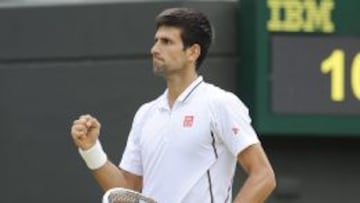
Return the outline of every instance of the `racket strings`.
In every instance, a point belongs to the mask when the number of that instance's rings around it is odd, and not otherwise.
[[[139,195],[134,193],[127,192],[123,192],[123,191],[121,192],[113,192],[108,196],[109,203],[140,203],[140,200],[144,199]]]
[[[157,203],[154,200],[141,194],[141,193],[131,190],[123,188],[113,188],[109,190],[103,195],[103,199],[102,203]]]

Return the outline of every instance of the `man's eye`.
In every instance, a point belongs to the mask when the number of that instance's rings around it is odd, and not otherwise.
[[[163,43],[167,45],[171,43],[171,41],[167,39],[163,39]]]

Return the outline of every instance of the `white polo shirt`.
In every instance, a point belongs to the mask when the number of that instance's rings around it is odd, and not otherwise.
[[[123,169],[137,175],[143,176],[143,186],[142,193],[153,198],[161,203],[231,203],[232,183],[238,154],[247,147],[259,142],[256,134],[251,126],[247,108],[235,95],[203,81],[201,75],[179,96],[170,110],[167,99],[167,90],[159,97],[151,102],[142,105],[135,115],[125,151],[119,166]]]

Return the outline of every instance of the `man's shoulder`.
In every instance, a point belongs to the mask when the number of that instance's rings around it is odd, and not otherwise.
[[[216,102],[220,102],[225,101],[229,99],[233,99],[238,97],[232,92],[224,89],[220,87],[210,83],[205,83],[203,91],[207,96],[207,98],[211,101]]]
[[[139,107],[138,112],[140,111],[142,112],[147,111],[158,105],[161,100],[163,95],[162,95],[158,96],[158,97],[154,99],[144,103]]]
[[[204,93],[207,95],[206,98],[212,109],[217,109],[221,108],[225,106],[230,106],[240,108],[246,110],[248,110],[246,106],[240,98],[234,93],[217,86],[209,83],[205,83],[205,86],[203,91],[207,93]]]
[[[137,110],[134,117],[134,122],[138,123],[144,121],[149,116],[147,115],[151,115],[151,111],[157,106],[160,100],[159,100],[161,96],[157,98],[148,102],[142,104]]]

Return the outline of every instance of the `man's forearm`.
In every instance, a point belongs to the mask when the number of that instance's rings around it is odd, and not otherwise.
[[[274,189],[276,185],[275,177],[274,177],[273,173],[269,173],[271,174],[265,174],[257,176],[249,176],[243,185],[236,197],[234,201],[234,203],[261,203],[265,201]]]
[[[139,191],[140,187],[138,184],[131,180],[128,180],[128,178],[125,173],[126,173],[109,161],[107,161],[105,165],[98,169],[97,170],[93,170],[93,175],[98,183],[104,191],[106,191],[111,188],[116,187],[122,187],[130,189]]]

